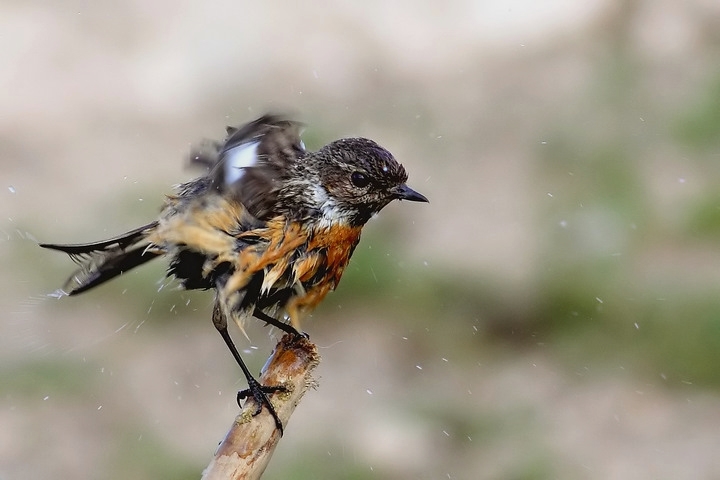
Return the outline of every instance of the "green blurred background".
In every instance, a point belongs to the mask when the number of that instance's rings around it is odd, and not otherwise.
[[[0,6],[0,194],[1,316],[0,325],[0,478],[197,479],[237,412],[234,396],[244,382],[210,321],[211,293],[181,291],[163,279],[164,264],[150,265],[80,298],[49,298],[74,267],[67,257],[37,248],[36,241],[75,242],[103,239],[152,220],[170,187],[192,177],[183,162],[191,142],[223,136],[223,126],[248,121],[268,109],[294,112],[309,125],[304,140],[313,149],[341,136],[364,135],[389,148],[410,172],[410,185],[430,198],[431,204],[394,203],[369,225],[341,285],[304,325],[321,350],[320,389],[309,393],[292,418],[265,478],[342,479],[716,479],[720,472],[720,134],[720,4],[701,0],[496,1],[283,3],[282,2],[3,2]],[[274,344],[265,327],[252,324],[248,343],[235,333],[255,371],[259,370]]]

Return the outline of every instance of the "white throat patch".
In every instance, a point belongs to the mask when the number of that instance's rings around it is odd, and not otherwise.
[[[335,200],[329,196],[325,188],[318,184],[314,184],[311,188],[312,196],[314,204],[320,211],[322,215],[319,221],[321,226],[329,226],[335,223],[339,220],[345,220],[344,218],[343,210],[339,208]]]

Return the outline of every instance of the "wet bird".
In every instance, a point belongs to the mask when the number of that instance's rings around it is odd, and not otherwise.
[[[168,196],[157,220],[108,240],[82,244],[43,244],[39,246],[67,253],[80,266],[62,288],[69,295],[79,294],[160,256],[169,257],[168,277],[176,277],[185,289],[214,289],[213,322],[247,379],[249,388],[238,393],[238,401],[252,395],[258,406],[255,415],[267,406],[282,434],[283,427],[267,395],[284,389],[279,386],[263,386],[250,373],[228,333],[228,319],[232,319],[244,332],[245,321],[252,316],[295,335],[300,335],[300,320],[337,286],[359,240],[362,226],[392,200],[427,202],[427,198],[406,185],[407,173],[390,152],[367,138],[346,138],[335,141],[314,152],[307,151],[300,137],[303,125],[278,115],[266,115],[238,128],[228,127],[224,141],[206,141],[190,155],[190,162],[207,170],[204,176],[178,186],[175,194]]]

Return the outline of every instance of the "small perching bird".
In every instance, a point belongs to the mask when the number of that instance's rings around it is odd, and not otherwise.
[[[243,331],[245,320],[252,316],[299,336],[301,318],[321,301],[329,291],[335,289],[359,240],[363,225],[392,200],[428,201],[425,197],[406,185],[407,173],[389,152],[370,139],[348,138],[335,141],[315,152],[308,152],[300,138],[301,124],[276,115],[267,115],[238,128],[228,127],[225,141],[207,142],[191,156],[191,162],[208,168],[208,174],[179,186],[176,194],[168,197],[157,220],[108,240],[83,244],[41,244],[42,247],[63,251],[81,266],[63,286],[68,295],[79,294],[159,256],[169,256],[168,276],[175,276],[186,289],[215,289],[213,322],[247,378],[249,389],[238,393],[238,400],[251,395],[257,400],[258,413],[265,404],[281,432],[283,428],[266,394],[282,390],[280,386],[263,386],[252,376],[239,354],[227,330],[227,319],[232,319]],[[285,314],[290,318],[290,326],[278,316]]]

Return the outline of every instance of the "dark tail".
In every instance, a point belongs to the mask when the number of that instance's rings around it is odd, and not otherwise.
[[[164,253],[160,248],[147,242],[146,237],[159,225],[156,221],[111,239],[93,243],[65,245],[59,244],[40,244],[41,247],[65,252],[81,267],[69,277],[63,286],[63,290],[69,295],[75,295],[81,293],[107,281],[135,267],[143,264]]]

